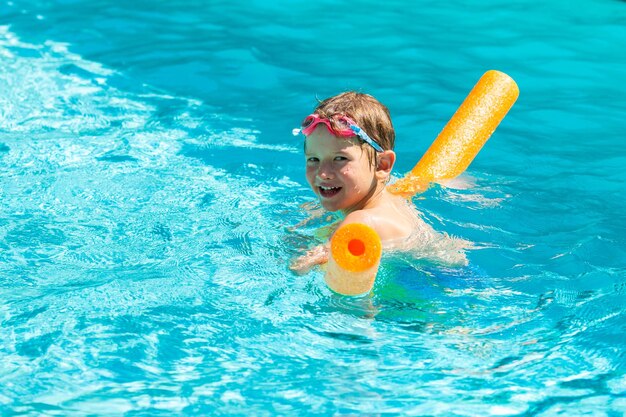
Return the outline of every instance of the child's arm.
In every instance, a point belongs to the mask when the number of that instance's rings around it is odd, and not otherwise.
[[[330,246],[329,239],[342,221],[336,221],[334,222],[323,226],[317,229],[315,233],[315,237],[318,242],[326,240],[325,243],[318,245],[307,251],[307,253],[293,260],[290,265],[290,269],[298,275],[303,275],[307,273],[316,266],[326,264],[329,258]],[[332,220],[329,217],[327,221]]]
[[[298,275],[303,275],[309,272],[314,266],[328,263],[329,249],[328,243],[321,245],[319,245],[311,249],[304,255],[297,258],[290,264],[290,269]]]
[[[290,268],[292,271],[299,275],[303,275],[307,273],[317,265],[327,264],[330,254],[330,240],[325,243],[317,246],[311,249],[304,255],[297,258],[291,263]],[[359,211],[348,215],[344,220],[325,227],[322,233],[329,238],[338,228],[346,224],[358,222],[367,223],[369,219]]]

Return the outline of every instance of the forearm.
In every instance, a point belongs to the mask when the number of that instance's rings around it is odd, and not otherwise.
[[[329,248],[327,243],[322,245],[319,245],[311,249],[304,255],[297,258],[291,263],[290,268],[292,271],[300,275],[306,274],[308,272],[316,266],[327,263],[329,258]]]

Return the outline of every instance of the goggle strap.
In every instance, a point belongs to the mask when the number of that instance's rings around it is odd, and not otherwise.
[[[378,152],[384,152],[383,148],[376,142],[367,135],[367,133],[362,129],[356,125],[350,123],[350,127],[355,134],[360,138],[371,146]]]

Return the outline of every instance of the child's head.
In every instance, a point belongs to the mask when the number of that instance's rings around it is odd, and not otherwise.
[[[307,180],[325,208],[331,211],[340,211],[347,213],[366,207],[384,188],[395,161],[395,154],[393,150],[395,135],[387,108],[370,95],[352,92],[346,92],[320,102],[313,114],[306,118],[300,131],[305,135],[306,172]]]
[[[326,99],[320,102],[313,112],[323,118],[328,118],[334,115],[341,115],[349,117],[377,143],[385,150],[393,150],[395,142],[395,132],[391,120],[389,109],[371,95],[349,91]]]

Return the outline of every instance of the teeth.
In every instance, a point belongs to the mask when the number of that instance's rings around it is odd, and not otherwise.
[[[320,186],[321,189],[327,191],[336,189],[339,187],[330,187]]]

